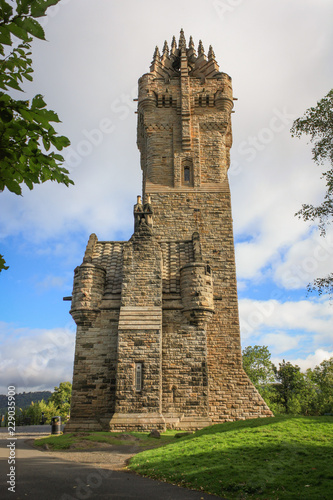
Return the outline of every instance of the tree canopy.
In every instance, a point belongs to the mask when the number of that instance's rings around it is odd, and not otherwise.
[[[267,346],[257,346],[249,346],[244,349],[242,354],[243,358],[243,367],[248,376],[253,383],[258,389],[262,386],[272,383],[275,379],[274,375],[273,364],[271,361],[271,355],[269,351]]]
[[[242,351],[243,359],[243,367],[252,382],[264,399],[274,414],[321,415],[333,413],[333,358],[325,360],[313,369],[308,369],[304,374],[301,370],[300,367],[284,360],[276,367],[270,360],[271,355],[267,346],[248,346]]]
[[[68,176],[68,170],[62,166],[64,159],[59,152],[70,144],[69,138],[57,134],[52,124],[61,122],[58,116],[54,111],[47,109],[43,96],[38,94],[30,100],[13,98],[15,91],[23,92],[23,81],[33,81],[32,74],[31,43],[34,37],[45,41],[44,30],[37,19],[45,15],[48,8],[61,0],[18,0],[10,2],[0,0],[0,192],[6,188],[13,193],[22,195],[22,183],[30,189],[35,185],[50,180],[67,185],[74,183]],[[6,269],[4,257],[0,254],[0,269]]]
[[[310,140],[313,144],[312,153],[312,158],[317,165],[331,165],[328,169],[322,172],[322,176],[325,180],[326,184],[326,191],[323,202],[319,206],[314,206],[310,204],[303,204],[301,209],[295,215],[307,221],[318,221],[318,227],[322,236],[325,236],[327,227],[332,221],[333,217],[333,88],[325,97],[320,100],[315,107],[311,107],[305,111],[304,116],[295,120],[291,129],[292,137],[300,137],[304,134],[309,136]],[[325,292],[333,296],[333,272],[324,277],[315,279],[313,283],[308,286],[309,291],[317,290],[320,295]]]

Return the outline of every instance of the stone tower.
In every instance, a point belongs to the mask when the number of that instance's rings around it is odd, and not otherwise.
[[[66,430],[103,429],[142,430],[156,428],[196,429],[219,422],[273,415],[247,377],[242,366],[230,194],[227,173],[230,162],[230,148],[232,143],[231,116],[233,105],[231,78],[220,70],[211,46],[206,57],[201,40],[196,52],[191,36],[188,46],[182,30],[178,45],[173,37],[170,51],[165,41],[162,56],[156,46],[150,71],[139,79],[137,143],[140,151],[143,176],[143,202],[140,195],[134,208],[134,234],[128,242],[101,242],[94,234],[90,237],[82,264],[75,271],[71,313],[77,325],[71,418]]]

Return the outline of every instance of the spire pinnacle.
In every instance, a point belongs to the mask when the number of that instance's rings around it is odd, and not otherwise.
[[[194,44],[192,36],[190,36],[189,43],[189,48],[194,48]]]
[[[169,49],[167,41],[165,40],[163,48],[163,55],[169,55]]]
[[[198,51],[198,56],[200,57],[201,55],[205,55],[204,50],[204,48],[201,40],[199,40]]]
[[[182,50],[186,50],[186,41],[183,29],[182,28],[180,32],[179,45],[179,49]]]
[[[175,54],[175,53],[177,49],[177,45],[175,36],[173,36],[171,44],[171,54]]]
[[[158,46],[156,46],[153,57],[153,61],[160,61],[160,54]]]
[[[210,45],[209,48],[208,56],[208,60],[212,60],[213,58],[215,61],[215,55],[214,51],[212,47],[212,45]]]

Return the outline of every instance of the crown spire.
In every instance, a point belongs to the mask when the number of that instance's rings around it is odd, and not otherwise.
[[[208,60],[212,60],[213,58],[215,61],[215,55],[214,51],[212,47],[212,45],[210,45],[209,48],[208,56]]]
[[[169,55],[169,49],[167,41],[165,40],[163,48],[163,55]]]
[[[198,51],[198,56],[205,55],[203,44],[201,40],[199,40]]]
[[[175,53],[177,49],[177,45],[175,36],[173,36],[171,44],[171,54],[175,54]]]
[[[155,49],[153,57],[153,61],[155,62],[156,61],[160,61],[160,54],[158,46],[156,46]]]
[[[179,45],[179,49],[182,50],[186,50],[186,41],[183,29],[182,28],[180,32]]]
[[[157,45],[154,52],[153,59],[151,64],[150,71],[156,74],[160,78],[165,78],[167,81],[171,77],[183,76],[198,77],[202,79],[214,77],[221,74],[216,60],[214,50],[210,44],[207,56],[202,42],[200,39],[197,52],[194,45],[193,37],[189,36],[187,45],[185,35],[181,28],[178,45],[175,36],[172,38],[170,50],[167,41],[165,41],[161,53]]]

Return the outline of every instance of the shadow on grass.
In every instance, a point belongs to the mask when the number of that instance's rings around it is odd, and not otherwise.
[[[247,433],[236,433],[238,441],[231,439],[229,434],[224,441],[223,434],[231,431],[252,429],[290,420],[287,416],[271,419],[261,419],[218,425],[198,432],[192,437],[183,438],[177,447],[173,445],[152,452],[137,455],[130,461],[130,468],[141,474],[193,488],[200,489],[213,494],[230,498],[262,498],[277,499],[328,500],[332,499],[333,483],[333,445],[329,438],[321,435],[317,441],[309,436],[302,441],[301,431],[296,442],[284,435],[279,436],[274,432],[263,432],[258,439],[255,435],[247,442]],[[333,418],[319,417],[303,422],[307,425],[321,422],[332,424]],[[296,426],[300,420],[293,418]],[[220,434],[220,439],[213,434]]]

